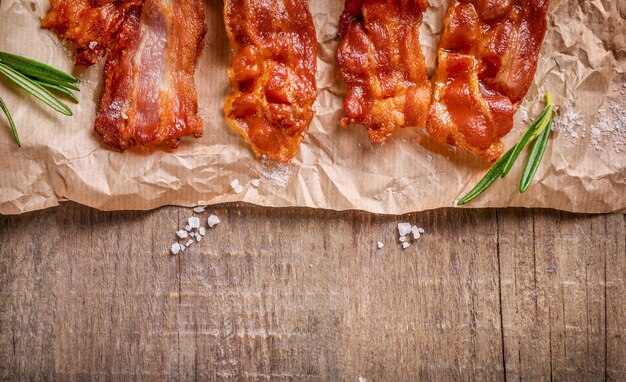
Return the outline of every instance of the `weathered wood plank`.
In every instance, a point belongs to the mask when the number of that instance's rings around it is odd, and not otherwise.
[[[499,239],[500,251],[505,361],[508,379],[588,381],[623,378],[624,362],[623,354],[626,343],[620,333],[625,318],[623,311],[625,257],[624,242],[626,236],[622,215],[597,216],[582,216],[551,211],[507,210],[499,212],[500,223]],[[610,321],[613,334],[612,342],[607,336],[607,326]],[[606,301],[609,294],[612,302]]]
[[[205,239],[176,258],[166,254],[176,231],[192,213],[190,209],[166,208],[151,212],[99,212],[68,203],[59,208],[22,216],[0,217],[0,357],[0,379],[193,380],[358,380],[360,375],[369,380],[499,380],[506,379],[557,380],[624,380],[626,347],[625,324],[626,226],[623,215],[587,216],[532,210],[441,210],[390,218],[357,212],[340,213],[302,209],[272,209],[231,205],[210,208],[223,220]],[[427,234],[406,251],[397,244],[396,222],[407,220],[425,228]],[[379,239],[387,245],[380,251],[375,246]]]
[[[177,209],[163,209],[149,213],[102,213],[73,205],[65,205],[58,209],[0,220],[0,239],[3,244],[0,253],[2,268],[0,275],[0,358],[7,361],[0,368],[0,378],[20,377],[29,380],[59,378],[73,380],[92,378],[98,380],[178,376],[177,351],[178,259],[168,256],[161,240],[177,227],[178,213]]]
[[[606,243],[606,264],[605,273],[606,287],[605,291],[606,309],[605,315],[606,351],[606,373],[608,381],[626,381],[626,215],[607,215],[604,227],[600,227],[595,240]]]

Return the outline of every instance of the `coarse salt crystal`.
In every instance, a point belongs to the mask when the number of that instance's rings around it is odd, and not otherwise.
[[[187,247],[188,247],[195,242],[191,239],[190,240],[189,239],[185,245]]]
[[[188,223],[191,228],[199,228],[200,226],[200,219],[197,217],[192,217],[188,218]]]
[[[95,41],[91,41],[88,46],[90,47],[88,48],[93,50],[97,45],[97,42]]]
[[[184,229],[187,231],[191,231],[192,228],[191,227],[188,223],[187,225],[185,225]]]
[[[203,213],[205,211],[205,207],[199,206],[197,207],[196,207],[192,210],[196,213]]]
[[[189,233],[185,230],[180,230],[176,232],[176,234],[177,236],[182,239],[187,238],[188,234]]]
[[[201,235],[196,235],[195,240],[196,238],[196,242],[197,242],[201,241],[202,237]]]
[[[189,234],[192,238],[196,236],[196,233],[194,232],[192,232]]]
[[[243,191],[243,187],[240,184],[238,179],[234,179],[230,184],[235,193],[240,193]]]
[[[186,247],[184,244],[180,244],[180,251],[183,252],[185,251]]]
[[[419,228],[417,226],[413,226],[411,230],[411,232],[413,236],[414,240],[416,240],[420,238],[421,234],[419,231]]]
[[[383,242],[379,241],[378,240],[377,245],[378,249],[382,249],[385,245]]]
[[[411,232],[412,226],[410,223],[399,223],[397,226],[397,227],[399,234],[400,237],[405,236]]]
[[[220,222],[219,218],[215,215],[214,216],[213,214],[208,217],[207,222],[210,228],[212,228],[216,225],[220,223]]]
[[[178,243],[173,243],[171,247],[171,252],[173,255],[177,255],[180,251],[181,253],[181,245]]]
[[[204,236],[206,234],[206,230],[205,227],[200,227],[199,230],[199,232],[198,232],[200,236]]]
[[[251,185],[255,187],[259,187],[260,185],[260,180],[258,179],[252,179],[250,182]]]
[[[406,240],[406,236],[401,236],[399,239],[400,242],[405,242]]]
[[[419,229],[418,227],[418,231],[420,234],[424,234],[425,232],[425,230],[424,229],[420,227]]]
[[[407,242],[406,242],[402,243],[403,250],[404,249],[405,249],[409,248],[411,244]]]

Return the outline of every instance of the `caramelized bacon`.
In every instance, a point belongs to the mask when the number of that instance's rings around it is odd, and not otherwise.
[[[498,159],[504,151],[500,139],[513,128],[513,117],[519,104],[527,92],[534,76],[539,52],[546,29],[547,0],[452,0],[447,16],[438,54],[438,65],[435,77],[435,88],[427,127],[431,135],[440,140],[470,151],[492,162]]]
[[[347,94],[344,103],[346,115],[341,121],[341,126],[345,127],[351,124],[360,124],[367,128],[372,142],[379,143],[390,137],[396,127],[415,126],[424,127],[431,95],[431,84],[427,76],[424,58],[419,43],[419,27],[422,21],[422,15],[428,5],[427,0],[346,0],[344,10],[340,22],[340,32],[341,40],[338,51],[338,59],[341,71],[348,86]]]
[[[314,114],[312,107],[316,97],[316,82],[315,78],[317,45],[314,27],[307,0],[226,0],[224,8],[225,23],[233,54],[233,58],[228,71],[233,93],[226,98],[224,109],[227,121],[231,128],[244,137],[256,155],[264,155],[274,160],[287,162],[295,155]]]
[[[202,123],[197,113],[197,98],[194,83],[195,62],[201,51],[203,38],[206,30],[202,0],[145,0],[142,7],[133,9],[124,22],[108,57],[105,67],[105,83],[94,128],[106,144],[121,150],[137,144],[150,145],[165,143],[171,147],[177,147],[180,137],[193,134],[196,138],[202,136]]]
[[[112,43],[124,20],[130,12],[140,6],[141,0],[51,0],[51,9],[41,22],[41,26],[53,30],[73,43],[77,46],[76,59],[76,66],[89,66],[95,63],[105,55],[107,49]]]

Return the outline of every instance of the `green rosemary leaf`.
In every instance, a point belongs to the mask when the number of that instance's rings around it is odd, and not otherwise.
[[[0,98],[0,107],[6,116],[8,121],[14,138],[18,146],[21,147],[21,145],[18,134],[17,130],[12,117],[7,107],[2,98]]]
[[[76,78],[58,69],[40,62],[24,57],[0,51],[0,62],[27,76],[36,78],[43,81],[60,85],[70,88],[74,90],[80,90],[75,84],[79,81]]]
[[[519,156],[523,149],[528,143],[536,138],[536,131],[543,131],[548,122],[546,118],[552,111],[551,107],[547,107],[543,111],[539,117],[533,121],[520,140],[513,148],[514,153],[512,154],[503,170],[502,175],[503,178],[509,173],[513,166],[515,161]]]
[[[520,181],[519,191],[522,193],[526,191],[532,182],[532,181],[542,159],[548,143],[552,129],[552,120],[550,120],[547,128],[545,129],[534,143],[529,156]]]
[[[520,140],[514,147],[514,151],[504,168],[501,175],[504,178],[509,173],[512,168],[514,163],[525,146],[530,142],[537,138],[538,135],[542,133],[552,119],[552,110],[553,106],[551,96],[549,92],[546,92],[546,106],[538,118],[533,121]]]
[[[41,86],[49,90],[53,90],[62,94],[69,98],[73,103],[79,103],[79,101],[77,97],[68,89],[60,85],[55,84],[42,81],[35,79],[32,80]]]
[[[17,85],[27,91],[35,97],[57,111],[65,115],[71,116],[72,112],[70,108],[47,90],[32,80],[3,63],[0,61],[0,74],[2,74]]]
[[[482,179],[475,185],[473,189],[469,191],[466,195],[457,202],[457,205],[460,206],[466,204],[471,201],[477,197],[491,185],[495,180],[499,178],[501,174],[503,169],[511,156],[513,154],[514,148],[512,148],[504,154],[492,167]]]

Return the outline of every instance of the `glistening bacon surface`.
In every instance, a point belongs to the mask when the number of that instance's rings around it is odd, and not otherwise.
[[[431,96],[431,84],[427,76],[424,58],[419,43],[419,27],[422,21],[422,15],[428,5],[427,0],[346,0],[340,23],[341,42],[338,51],[338,59],[341,71],[348,87],[344,105],[346,116],[340,123],[344,127],[353,124],[360,124],[367,127],[371,142],[382,142],[392,134],[396,127],[415,126],[424,127]]]
[[[492,162],[499,158],[503,152],[503,145],[499,140],[513,128],[513,117],[519,104],[527,92],[533,79],[540,49],[546,29],[547,0],[453,0],[447,14],[439,51],[434,93],[427,126],[430,134],[440,140],[472,152]]]
[[[145,0],[142,7],[132,10],[123,24],[105,66],[105,83],[94,128],[106,144],[119,149],[125,149],[136,144],[153,145],[164,143],[171,147],[177,147],[180,137],[192,134],[197,137],[202,136],[202,123],[197,113],[197,98],[194,82],[195,62],[201,51],[203,38],[206,30],[202,0]]]
[[[264,155],[274,160],[285,162],[290,160],[296,153],[314,114],[312,107],[316,97],[316,83],[315,78],[317,45],[314,27],[307,0],[226,0],[224,8],[225,23],[233,54],[233,58],[228,71],[233,93],[226,99],[224,108],[227,121],[231,128],[244,137],[256,155]]]
[[[41,22],[42,26],[53,30],[76,45],[76,66],[88,66],[94,64],[105,55],[107,49],[112,43],[122,24],[130,12],[140,6],[141,0],[51,0],[51,9]]]

